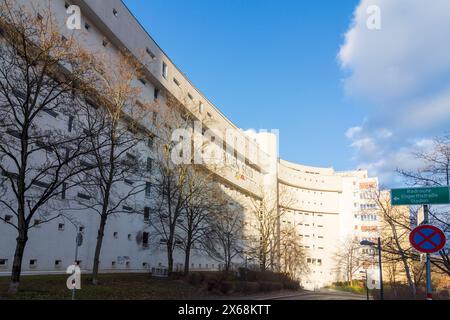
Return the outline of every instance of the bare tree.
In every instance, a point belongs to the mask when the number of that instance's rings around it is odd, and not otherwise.
[[[155,173],[152,179],[152,189],[155,196],[150,205],[152,209],[153,214],[150,221],[155,230],[156,234],[161,238],[160,242],[164,242],[167,252],[168,274],[172,273],[174,261],[173,255],[176,248],[181,246],[183,237],[182,233],[179,228],[188,203],[200,187],[193,183],[197,176],[196,169],[192,160],[192,154],[187,154],[186,150],[179,149],[175,148],[176,139],[183,140],[190,144],[192,136],[189,136],[193,129],[193,119],[183,108],[182,103],[168,93],[166,93],[166,108],[159,110],[159,115],[154,121],[155,125],[155,129],[158,133],[155,143],[157,148],[156,157],[154,160]],[[180,157],[182,158],[187,157],[182,161],[176,161]],[[176,136],[176,132],[181,133]]]
[[[188,180],[188,186],[191,196],[185,204],[181,218],[181,222],[178,226],[181,231],[179,238],[181,242],[180,248],[184,251],[185,256],[184,271],[186,276],[189,272],[191,252],[194,247],[199,248],[203,247],[205,241],[210,230],[210,224],[213,212],[217,210],[218,206],[216,200],[211,192],[213,181],[207,181],[212,177],[205,173],[197,172]]]
[[[408,184],[418,186],[450,186],[450,135],[445,135],[435,138],[430,149],[413,153],[413,155],[418,161],[422,163],[422,166],[415,170],[405,170],[400,168],[396,170],[405,180]],[[438,207],[434,206],[430,208],[430,223],[439,227],[447,233],[450,233],[450,215],[448,210],[448,206]],[[450,274],[450,249],[447,245],[444,249],[439,252],[440,259],[432,259],[433,265],[445,273]]]
[[[308,271],[308,266],[306,262],[306,255],[304,247],[303,249],[301,238],[295,226],[285,225],[281,227],[280,234],[280,243],[281,271],[286,274],[293,278],[300,279],[302,275]]]
[[[362,256],[360,251],[361,249],[360,243],[356,240],[350,238],[345,240],[340,244],[339,249],[335,252],[334,257],[338,274],[344,274],[346,281],[352,284],[355,276],[361,268]]]
[[[272,194],[261,190],[263,199],[251,198],[250,211],[252,220],[254,221],[253,240],[249,242],[249,247],[247,250],[253,257],[255,261],[259,261],[261,271],[265,271],[270,268],[272,271],[276,264],[275,260],[279,259],[279,252],[277,252],[280,245],[280,221],[294,202],[292,195],[287,187],[280,186],[278,194]]]
[[[135,208],[136,197],[146,189],[145,177],[150,173],[138,149],[147,139],[148,133],[145,127],[145,122],[153,106],[137,99],[141,94],[141,88],[134,83],[142,77],[140,71],[140,65],[134,57],[125,52],[120,52],[114,57],[105,57],[99,62],[95,62],[91,66],[95,73],[96,81],[91,83],[92,89],[91,96],[86,98],[87,103],[85,115],[80,124],[89,133],[89,142],[94,151],[86,157],[86,166],[94,168],[82,176],[79,184],[90,197],[87,201],[80,201],[80,209],[89,208],[99,215],[99,225],[92,272],[92,280],[93,284],[98,284],[98,273],[101,251],[104,239],[104,232],[109,217],[123,213],[138,212],[141,208]]]
[[[0,62],[0,146],[0,169],[7,182],[8,196],[0,198],[0,204],[17,218],[17,223],[9,223],[17,232],[17,241],[11,275],[10,292],[17,292],[20,281],[23,255],[28,239],[29,229],[55,219],[58,215],[47,209],[63,192],[74,186],[71,182],[78,175],[88,169],[80,165],[80,159],[91,151],[87,143],[87,136],[75,129],[71,132],[51,125],[55,117],[59,121],[66,116],[77,112],[77,102],[73,93],[82,92],[84,81],[89,81],[89,74],[86,64],[88,57],[85,51],[78,47],[72,38],[63,37],[58,30],[58,25],[52,13],[50,5],[39,12],[29,12],[24,8],[18,7],[17,3],[3,0],[0,3],[0,27],[1,31]]]
[[[209,229],[203,244],[205,249],[209,256],[223,265],[223,270],[229,272],[232,266],[233,260],[238,257],[241,257],[244,251],[244,245],[243,241],[244,237],[243,208],[234,202],[230,204],[226,195],[217,187],[214,197],[216,204],[216,209],[211,214]]]
[[[409,255],[411,248],[408,238],[411,228],[410,212],[408,207],[391,206],[390,192],[384,191],[375,191],[371,193],[374,202],[379,211],[378,214],[382,221],[381,231],[382,233],[384,253],[383,255],[387,263],[394,264],[401,260],[412,295],[415,295],[416,289],[411,275]]]

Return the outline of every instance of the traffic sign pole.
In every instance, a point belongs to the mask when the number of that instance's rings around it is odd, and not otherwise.
[[[431,269],[431,260],[430,253],[426,253],[426,299],[428,300],[432,300],[432,288]],[[429,222],[429,209],[428,205],[424,205],[423,207],[424,213],[424,219],[423,223],[426,224],[430,223]]]

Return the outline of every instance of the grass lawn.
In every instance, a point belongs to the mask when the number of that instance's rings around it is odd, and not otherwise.
[[[181,280],[153,279],[147,274],[104,274],[99,276],[99,285],[95,286],[91,284],[89,275],[82,275],[82,283],[81,290],[77,290],[77,299],[84,300],[111,300],[116,299],[120,300],[185,299],[205,299],[212,298],[208,293]],[[52,275],[50,276],[23,276],[21,282],[18,294],[13,296],[7,294],[9,282],[9,277],[0,277],[0,299],[14,299],[71,300],[71,293],[66,286],[66,282],[68,275]]]
[[[355,284],[356,285],[342,284],[340,285],[334,285],[329,287],[329,288],[337,290],[361,295],[366,294],[366,288],[362,286]]]

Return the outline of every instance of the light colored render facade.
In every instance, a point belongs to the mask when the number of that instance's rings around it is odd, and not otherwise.
[[[247,216],[251,200],[264,198],[264,191],[274,195],[273,199],[278,199],[277,193],[280,187],[287,188],[295,195],[295,202],[289,204],[288,213],[279,223],[295,223],[304,240],[304,246],[308,253],[310,271],[303,283],[304,287],[321,287],[336,280],[333,255],[340,240],[353,235],[354,217],[360,206],[355,206],[357,187],[361,181],[368,179],[366,171],[339,173],[330,168],[319,168],[303,166],[278,159],[276,135],[269,133],[246,133],[240,130],[215,107],[184,75],[158,46],[120,0],[74,0],[70,2],[54,0],[51,7],[64,27],[67,18],[66,7],[71,4],[81,7],[82,19],[80,37],[86,47],[96,52],[106,51],[110,54],[116,54],[118,47],[125,47],[138,57],[146,51],[147,79],[146,84],[142,84],[144,100],[152,100],[155,89],[165,89],[179,100],[184,102],[186,108],[197,117],[208,120],[208,126],[220,131],[233,128],[239,140],[246,142],[242,158],[237,158],[234,167],[220,173],[224,190],[243,211]],[[110,218],[106,227],[104,243],[101,256],[100,268],[102,272],[144,272],[150,269],[165,268],[167,259],[164,246],[157,242],[145,246],[137,240],[143,232],[153,232],[142,214],[123,214]],[[40,272],[45,273],[64,272],[66,267],[73,262],[77,228],[65,219],[61,218],[31,230],[23,262],[24,273]],[[82,269],[87,270],[91,269],[99,216],[90,212],[76,212],[77,222],[83,226],[84,242],[78,251]],[[6,275],[10,271],[14,252],[16,231],[6,224],[0,222],[0,262],[0,274]],[[194,250],[191,268],[195,270],[216,270],[220,267],[217,262]],[[47,126],[66,127],[68,122],[63,115],[42,120]],[[179,251],[175,258],[175,268],[182,270],[184,258]],[[139,151],[146,157],[151,157],[154,151],[142,146]],[[136,198],[137,207],[144,208],[146,199],[143,195]],[[39,0],[21,0],[23,4],[39,6]],[[167,107],[163,95],[160,99],[161,108]],[[73,32],[63,27],[61,31],[69,35]],[[242,264],[244,260],[237,260],[236,265]],[[105,38],[109,45],[103,46]],[[186,95],[191,96],[186,103]],[[277,203],[281,208],[284,203]],[[85,29],[87,23],[90,30]]]

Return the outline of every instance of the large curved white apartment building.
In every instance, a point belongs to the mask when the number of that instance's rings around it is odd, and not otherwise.
[[[185,103],[186,109],[199,118],[207,117],[209,126],[220,131],[235,129],[237,141],[244,142],[245,147],[237,158],[234,166],[221,173],[223,188],[235,204],[242,208],[243,214],[248,214],[250,200],[262,199],[265,193],[273,194],[279,207],[288,212],[279,223],[294,224],[302,237],[310,270],[302,285],[309,288],[321,287],[337,279],[336,267],[333,257],[341,242],[350,237],[370,237],[364,234],[355,235],[362,202],[361,192],[367,184],[377,185],[376,179],[369,178],[367,171],[337,172],[330,168],[309,167],[277,159],[277,137],[269,133],[250,134],[240,130],[215,107],[184,75],[154,41],[120,0],[54,0],[51,5],[61,23],[62,34],[72,32],[64,27],[67,16],[66,9],[71,4],[81,7],[83,36],[79,40],[95,52],[106,51],[111,54],[117,53],[117,48],[124,47],[137,56],[146,51],[147,81],[142,84],[144,98],[152,99],[156,90],[164,89],[180,101],[186,101],[185,96],[189,96],[189,102]],[[166,261],[165,248],[156,242],[145,246],[135,239],[142,239],[143,232],[151,232],[143,214],[112,217],[108,222],[102,251],[100,268],[102,272],[142,272],[154,268],[164,268]],[[73,260],[76,230],[67,221],[60,219],[33,229],[30,234],[25,253],[23,267],[24,272],[63,272]],[[82,269],[89,270],[92,266],[98,222],[98,216],[87,212],[77,218],[84,229],[85,241],[79,252]],[[8,225],[0,222],[0,274],[7,275],[11,268],[15,245],[16,231]],[[191,268],[199,270],[218,270],[219,264],[200,253],[194,253]],[[64,127],[67,121],[62,114],[52,119],[47,119],[46,125]],[[295,200],[285,204],[278,195],[281,189],[288,190]],[[176,258],[175,264],[180,270],[183,265],[183,257],[180,253]],[[20,0],[26,5],[32,3],[38,8],[40,0]],[[142,152],[148,157],[152,157],[152,151],[143,147]],[[162,95],[160,108],[166,108],[165,99]],[[145,201],[144,196],[136,201]],[[244,263],[241,258],[236,264]]]

